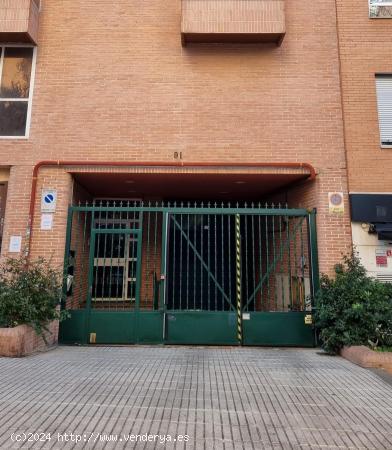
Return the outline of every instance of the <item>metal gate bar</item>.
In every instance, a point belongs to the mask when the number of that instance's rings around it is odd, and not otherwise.
[[[71,206],[68,213],[68,220],[65,267],[67,299],[62,306],[70,310],[74,319],[62,325],[63,341],[88,342],[94,326],[98,327],[96,332],[97,342],[113,341],[108,331],[104,333],[101,329],[106,323],[117,323],[119,329],[132,325],[132,332],[115,330],[116,326],[109,327],[126,342],[158,342],[229,343],[242,342],[251,345],[262,341],[275,342],[270,335],[261,337],[258,321],[267,329],[270,323],[300,323],[304,316],[311,314],[313,298],[318,288],[318,272],[315,210],[294,209],[279,205],[172,202],[167,203],[132,201],[101,201],[94,204]],[[309,340],[309,327],[303,335]],[[289,344],[297,338],[290,336],[287,340]]]
[[[173,238],[174,243],[173,250],[174,254],[173,259],[173,289],[174,291],[176,271],[175,273],[176,255],[175,234],[175,230],[178,229],[181,234],[181,249],[182,247],[183,238],[184,238],[188,246],[192,251],[194,256],[194,266],[196,271],[196,263],[198,259],[200,262],[200,273],[203,273],[203,269],[205,270],[208,276],[214,284],[215,288],[215,299],[216,297],[216,291],[219,290],[226,301],[227,301],[229,308],[234,309],[229,297],[224,290],[224,252],[222,252],[222,276],[221,280],[222,286],[210,269],[210,265],[205,263],[203,259],[203,247],[201,247],[201,253],[197,250],[196,245],[197,240],[196,237],[196,227],[194,227],[194,239],[195,245],[191,242],[191,237],[186,234],[177,220],[174,215],[170,215],[170,219],[172,220],[174,225],[173,229],[174,239]],[[196,289],[196,276],[194,276],[193,281],[194,285],[193,290],[194,296],[193,309],[196,309],[196,301],[195,297]],[[182,269],[180,272],[180,298],[182,291]],[[217,254],[216,247],[214,252],[215,258],[215,267],[217,267]],[[203,275],[200,279],[201,283],[201,292],[203,292]],[[180,267],[182,267],[182,256],[183,258],[182,252],[180,252]],[[215,237],[215,245],[216,243],[216,225],[214,229]],[[201,243],[203,243],[203,232],[201,235]],[[187,309],[191,309],[188,302],[187,300]],[[215,310],[217,307],[216,302],[215,304]],[[208,289],[208,295],[211,293]],[[188,223],[189,221],[189,215],[188,217]],[[215,225],[216,223],[216,217],[215,219]],[[181,216],[180,215],[182,221],[182,214]]]
[[[294,247],[294,260],[296,261],[297,254],[296,249],[296,241],[295,237],[299,229],[302,229],[302,226],[304,218],[301,218],[299,222],[294,229],[294,238],[289,239],[284,242],[280,241],[279,249],[278,253],[276,250],[275,229],[274,227],[272,232],[273,236],[273,259],[272,264],[268,265],[268,269],[259,282],[256,287],[253,291],[249,297],[247,290],[247,301],[245,305],[246,310],[255,297],[258,292],[262,287],[265,282],[275,270],[278,264],[282,262],[282,259],[284,255],[284,250],[290,248],[292,243]],[[291,264],[291,259],[289,259],[289,274],[291,275],[292,271]],[[290,300],[292,297],[291,286],[289,289]],[[275,297],[275,303],[277,307],[276,293],[276,289],[274,293]],[[300,238],[302,243],[302,233],[300,233]],[[246,259],[247,262],[247,256]]]

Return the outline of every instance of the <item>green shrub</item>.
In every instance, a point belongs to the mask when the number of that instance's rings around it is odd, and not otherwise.
[[[365,345],[373,347],[392,345],[392,286],[381,283],[367,276],[366,272],[357,255],[353,253],[352,255],[343,257],[343,262],[335,267],[335,277],[331,278],[325,275],[321,276],[321,288],[316,298],[316,309],[315,318],[322,346],[327,352],[335,354],[345,345]]]
[[[26,259],[22,258],[17,259],[9,258],[0,266],[0,326],[5,327],[13,327],[24,324],[32,326],[39,335],[43,335],[43,330],[48,331],[47,327],[50,322],[56,319],[63,320],[67,314],[58,311],[58,306],[61,300],[62,294],[62,275],[58,272],[50,267],[49,263],[41,258],[35,261],[27,263]]]

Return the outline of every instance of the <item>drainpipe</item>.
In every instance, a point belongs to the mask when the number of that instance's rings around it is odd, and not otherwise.
[[[283,163],[276,162],[270,163],[260,163],[255,162],[249,163],[231,163],[227,164],[216,162],[153,162],[99,161],[89,161],[46,160],[38,162],[34,167],[31,188],[28,225],[26,234],[28,238],[26,255],[28,259],[30,252],[30,244],[32,236],[32,227],[35,209],[35,205],[37,189],[38,173],[41,167],[58,167],[71,166],[78,167],[82,166],[87,167],[166,167],[192,167],[211,168],[209,167],[222,168],[285,168],[306,169],[310,172],[307,180],[312,181],[316,178],[316,172],[313,166],[308,163],[297,163],[293,162]]]

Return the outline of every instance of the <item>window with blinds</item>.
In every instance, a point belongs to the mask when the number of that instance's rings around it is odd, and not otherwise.
[[[386,147],[392,147],[392,74],[386,75],[381,74],[377,74],[376,77],[377,101],[378,105],[378,112],[379,120],[380,136],[381,146]]]

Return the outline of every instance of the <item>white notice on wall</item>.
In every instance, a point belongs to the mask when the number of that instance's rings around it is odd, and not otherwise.
[[[10,239],[9,248],[9,252],[12,253],[19,253],[21,250],[22,236],[11,236]]]
[[[41,230],[52,230],[53,226],[53,214],[42,214],[41,217]]]

